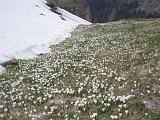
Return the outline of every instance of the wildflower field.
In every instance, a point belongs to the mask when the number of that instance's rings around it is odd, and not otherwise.
[[[111,23],[101,24],[95,24],[88,26],[80,26],[72,33],[71,37],[56,45],[51,46],[53,52],[43,55],[31,60],[15,60],[18,64],[14,66],[6,66],[8,72],[0,76],[0,120],[79,120],[117,120],[115,119],[124,120],[160,120],[160,19],[154,19],[152,20],[125,20]]]

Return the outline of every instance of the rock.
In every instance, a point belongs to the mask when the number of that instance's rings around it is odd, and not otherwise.
[[[156,109],[156,105],[155,101],[151,101],[153,100],[149,101],[143,101],[144,104],[146,108],[151,109]]]
[[[7,61],[1,65],[5,66],[3,67],[9,67],[18,65],[18,62],[17,61],[9,60],[11,61]]]
[[[38,119],[40,120],[45,120],[42,118],[42,117]]]

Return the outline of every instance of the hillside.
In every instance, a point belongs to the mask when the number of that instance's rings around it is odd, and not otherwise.
[[[160,16],[160,1],[158,0],[88,0],[88,4],[92,13],[93,18],[92,21],[99,22],[103,22],[114,21],[122,19],[137,18],[159,18]]]
[[[72,33],[71,37],[56,45],[50,46],[52,52],[31,60],[14,60],[18,64],[13,66],[12,65],[4,66],[7,68],[8,72],[0,76],[0,119],[4,120],[8,119],[23,120],[33,119],[48,120],[74,119],[87,120],[91,119],[104,120],[116,119],[123,120],[149,120],[160,120],[160,75],[159,77],[160,69],[160,19],[153,19],[151,20],[138,21],[134,20],[113,22],[114,23],[95,24],[88,26],[80,26]]]
[[[137,18],[159,18],[160,16],[160,1],[158,0],[65,0],[67,1],[61,0],[47,0],[51,3],[54,3],[61,7],[66,9],[74,14],[75,14],[79,16],[92,22],[105,22],[114,21],[122,19]]]
[[[30,0],[28,1],[24,0],[18,1],[20,0],[0,0],[0,63],[2,63],[11,59],[16,58],[26,59],[36,57],[38,54],[43,53],[50,52],[49,45],[51,44],[55,44],[59,42],[64,40],[67,37],[69,37],[71,31],[81,24],[86,24],[84,25],[90,24],[90,23],[58,7],[56,13],[52,12],[48,6],[46,4],[44,0]],[[0,73],[6,71],[0,65]]]
[[[91,21],[91,16],[89,15],[91,15],[89,7],[87,4],[87,1],[85,0],[47,0],[48,2],[48,4],[55,4],[59,6],[60,7],[61,7],[66,10],[76,15],[89,21]]]

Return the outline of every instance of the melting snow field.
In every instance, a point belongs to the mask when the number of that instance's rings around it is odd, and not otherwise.
[[[2,74],[6,72],[6,69],[4,67],[0,66],[0,74]]]
[[[48,6],[45,5],[46,1],[44,0],[0,0],[0,63],[7,61],[13,58],[17,58],[24,59],[32,58],[37,56],[37,54],[43,53],[50,52],[49,45],[54,44],[56,44],[63,40],[67,37],[69,37],[71,31],[77,27],[78,25],[83,24],[87,25],[92,23],[90,23],[62,9],[58,8],[57,12],[58,11],[64,19],[63,19],[57,14],[50,11]],[[2,66],[0,67],[0,74],[3,70]]]

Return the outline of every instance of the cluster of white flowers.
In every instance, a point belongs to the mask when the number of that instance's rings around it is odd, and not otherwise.
[[[77,100],[74,105],[77,107],[82,107],[86,105],[87,103],[87,98],[82,98],[81,100]]]
[[[110,118],[113,120],[119,119],[118,118],[118,116],[116,115],[110,115]]]
[[[90,115],[90,118],[93,120],[95,120],[97,115],[99,114],[96,113],[92,113],[94,114]]]

